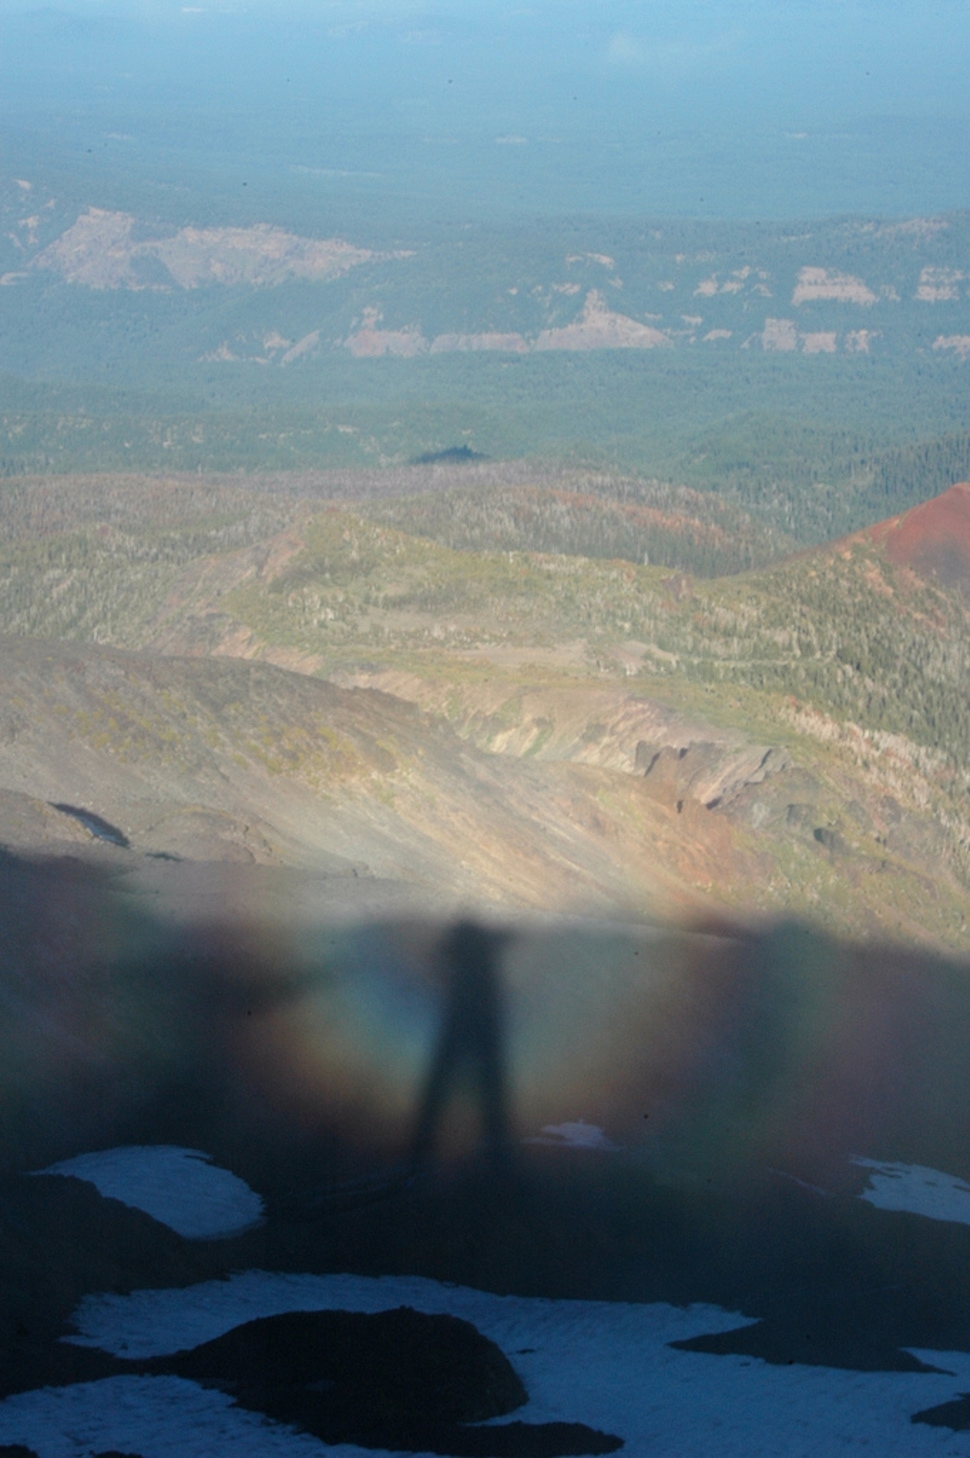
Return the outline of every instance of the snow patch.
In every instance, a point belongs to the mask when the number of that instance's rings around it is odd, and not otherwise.
[[[578,1148],[593,1149],[605,1151],[617,1151],[620,1147],[610,1141],[600,1127],[580,1121],[543,1126],[540,1135],[524,1139],[523,1143]]]
[[[127,1146],[80,1155],[33,1173],[39,1175],[72,1176],[93,1184],[101,1194],[144,1212],[186,1238],[214,1239],[238,1234],[259,1222],[264,1212],[262,1199],[242,1180],[229,1171],[212,1164],[210,1156],[200,1151],[171,1146]]]
[[[229,1395],[174,1376],[154,1377],[126,1376],[19,1394],[0,1403],[0,1444],[23,1444],[43,1458],[88,1458],[92,1453],[114,1452],[152,1458],[319,1458],[327,1451],[317,1439],[266,1419],[260,1414],[234,1406]],[[344,1449],[349,1455],[360,1450]]]
[[[520,1346],[551,1342],[581,1349],[585,1337],[633,1342],[669,1342],[752,1324],[749,1318],[706,1303],[680,1308],[661,1303],[643,1304],[503,1296],[416,1276],[369,1277],[352,1274],[293,1274],[252,1270],[182,1289],[141,1290],[127,1295],[105,1293],[84,1298],[71,1318],[78,1334],[64,1339],[72,1344],[98,1348],[132,1360],[170,1354],[216,1338],[243,1322],[291,1311],[340,1309],[374,1313],[406,1305],[424,1314],[448,1313],[470,1321],[512,1356]]]
[[[851,1163],[871,1171],[868,1186],[860,1197],[880,1209],[918,1214],[935,1220],[970,1224],[970,1183],[927,1167],[855,1157]]]

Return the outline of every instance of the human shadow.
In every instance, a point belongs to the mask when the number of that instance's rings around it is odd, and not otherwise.
[[[506,1012],[500,967],[501,950],[509,936],[466,919],[455,924],[437,949],[445,980],[444,1008],[436,1046],[418,1106],[410,1154],[410,1168],[416,1173],[426,1166],[432,1154],[449,1099],[459,1087],[471,1085],[478,1097],[486,1158],[494,1168],[508,1168],[512,1148],[508,1085],[505,1055]]]

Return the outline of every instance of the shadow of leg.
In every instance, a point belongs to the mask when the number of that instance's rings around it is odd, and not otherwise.
[[[465,920],[455,926],[441,944],[440,954],[445,974],[445,1004],[438,1042],[419,1104],[411,1153],[412,1168],[417,1169],[428,1161],[449,1097],[460,1078],[470,1076],[477,1088],[484,1137],[489,1160],[497,1165],[508,1165],[511,1147],[510,1126],[504,1052],[505,1014],[498,959],[504,936]]]

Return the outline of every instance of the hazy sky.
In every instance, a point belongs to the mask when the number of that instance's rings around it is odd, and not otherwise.
[[[638,210],[645,206],[740,215],[866,210],[888,212],[970,206],[970,0],[667,0],[245,0],[181,4],[171,0],[64,0],[50,7],[0,0],[0,123],[83,130],[86,149],[123,134],[147,148],[245,155],[286,166],[395,172],[402,188],[450,197],[456,188],[491,187],[491,198],[521,208],[544,189],[542,208]],[[560,148],[555,158],[485,166],[475,159],[430,162],[420,148],[453,143],[494,147]],[[838,151],[838,136],[854,127],[858,136]],[[646,194],[633,185],[637,174],[652,179]],[[647,152],[669,142],[668,154],[648,159]],[[391,155],[407,142],[409,158]]]
[[[50,52],[51,33],[62,18],[59,52],[73,49],[74,72],[122,61],[153,71],[170,64],[172,86],[179,85],[179,57],[225,81],[227,68],[290,65],[300,74],[317,65],[329,82],[366,88],[369,74],[391,80],[395,95],[421,86],[459,85],[468,104],[502,100],[515,87],[526,112],[530,99],[546,108],[604,105],[689,117],[692,111],[736,120],[769,113],[791,124],[866,115],[966,115],[970,110],[970,0],[695,0],[691,3],[652,3],[648,0],[545,0],[506,4],[473,0],[254,0],[184,5],[171,0],[69,0],[57,6],[32,7],[19,0],[0,0],[0,15],[18,32],[24,51],[39,47],[34,61],[65,62]],[[370,94],[368,105],[381,107],[381,95]]]

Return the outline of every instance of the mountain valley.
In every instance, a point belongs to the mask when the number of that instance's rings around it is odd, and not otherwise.
[[[1,560],[4,844],[108,856],[120,875],[148,862],[215,861],[319,871],[359,907],[363,879],[391,905],[475,905],[512,912],[566,910],[714,925],[783,914],[806,917],[840,933],[964,949],[970,942],[970,750],[966,734],[966,551],[968,487],[856,537],[771,563],[785,539],[763,538],[764,567],[736,572],[745,521],[688,492],[655,491],[664,508],[622,505],[631,483],[475,465],[430,466],[376,479],[352,472],[295,479],[68,478],[8,484],[3,506],[6,545]],[[712,566],[719,551],[735,572],[709,578],[649,562],[678,546]],[[114,846],[54,805],[77,806],[118,829],[129,846]],[[629,557],[577,555],[576,544],[596,544]],[[948,552],[942,560],[930,550],[942,521]]]
[[[477,906],[512,914],[567,910],[715,925],[782,916],[805,917],[839,934],[967,950],[970,847],[967,615],[970,449],[965,402],[970,342],[970,256],[967,212],[777,221],[438,214],[374,205],[308,173],[231,194],[226,178],[178,189],[94,159],[70,171],[26,133],[15,138],[0,181],[0,592],[3,844],[99,857],[121,876],[186,877],[185,866],[226,863],[236,875],[323,875],[331,905]]]
[[[0,1458],[253,1458],[393,1452],[514,1458],[612,1452],[685,1458],[938,1458],[965,1452],[970,1423],[970,201],[970,14],[964,1],[648,6],[625,0],[324,0],[0,0]]]

